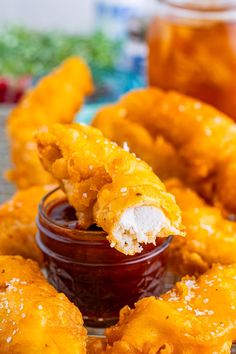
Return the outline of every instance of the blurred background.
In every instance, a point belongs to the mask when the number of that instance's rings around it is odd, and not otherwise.
[[[145,79],[146,52],[145,31],[151,15],[156,4],[155,0],[72,0],[43,0],[39,1],[21,0],[1,0],[0,25],[0,103],[7,103],[17,102],[26,88],[33,84],[43,75],[49,71],[69,55],[79,54],[88,62],[92,69],[97,85],[96,95],[92,100],[97,102],[116,99],[119,94],[131,88],[144,85]],[[132,75],[126,75],[127,71]]]

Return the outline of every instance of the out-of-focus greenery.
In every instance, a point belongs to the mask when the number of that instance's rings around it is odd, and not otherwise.
[[[41,32],[22,27],[15,26],[4,29],[0,29],[0,74],[15,76],[28,75],[39,76],[49,71],[56,66],[67,57],[73,55],[79,55],[84,58],[91,67],[95,70],[113,70],[120,47],[120,43],[115,43],[111,41],[103,34],[98,32],[88,37],[83,37],[73,34],[54,32]]]

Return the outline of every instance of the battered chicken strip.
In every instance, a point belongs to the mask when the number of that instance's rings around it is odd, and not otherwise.
[[[148,88],[134,91],[133,91],[121,98],[117,105],[117,109],[122,109],[123,114],[123,118],[142,125],[145,128],[155,137],[159,134],[176,149],[180,163],[185,172],[184,179],[203,195],[206,199],[220,206],[229,214],[231,213],[236,214],[236,190],[234,186],[236,178],[236,125],[233,120],[209,105],[200,102],[176,92],[165,92],[155,88]]]
[[[41,263],[42,261],[42,254],[35,242],[36,226],[35,220],[38,212],[38,205],[43,196],[54,188],[51,184],[46,186],[38,186],[16,192],[14,196],[9,200],[1,205],[0,206],[0,255],[20,255],[24,257],[33,259]]]
[[[97,113],[92,122],[93,126],[101,130],[104,136],[116,142],[120,146],[126,147],[137,156],[149,164],[157,175],[163,180],[175,176],[181,176],[183,173],[180,168],[181,167],[178,156],[172,146],[163,139],[163,137],[159,136],[155,139],[141,124],[129,121],[125,117],[126,111],[118,104],[114,105],[109,105],[104,107]]]
[[[169,261],[173,270],[179,274],[183,275],[188,274],[200,274],[206,271],[213,263],[228,264],[232,264],[236,263],[236,223],[223,218],[222,214],[218,208],[207,205],[205,201],[198,196],[194,191],[186,187],[179,180],[173,179],[165,183],[167,190],[175,196],[177,202],[181,209],[182,213],[183,222],[186,228],[186,238],[174,238],[170,245]]]
[[[157,299],[153,297],[145,298],[136,303],[135,309],[131,310],[128,306],[121,310],[119,323],[111,328],[107,329],[106,334],[109,344],[105,352],[107,354],[149,354],[166,353],[180,354],[184,353],[193,354],[230,354],[230,350],[232,343],[236,338],[236,265],[222,266],[216,265],[211,269],[197,279],[187,276],[180,281],[173,289]]]
[[[92,92],[93,86],[90,72],[86,64],[78,57],[71,57],[65,61],[62,65],[41,80],[37,86],[24,95],[21,101],[11,113],[7,122],[7,129],[10,140],[11,155],[13,168],[7,175],[10,180],[16,183],[18,188],[27,188],[33,185],[47,184],[52,182],[52,178],[42,167],[38,158],[36,145],[34,139],[34,132],[40,128],[52,123],[72,123],[75,114],[81,106],[84,100],[84,96]]]
[[[0,256],[0,345],[1,354],[7,354],[11,353],[18,354],[86,354],[86,331],[83,325],[82,316],[78,308],[69,301],[64,294],[58,294],[54,288],[45,280],[37,264],[30,260],[25,260],[19,256]]]
[[[101,132],[93,127],[75,124],[70,126],[60,125],[55,125],[46,132],[40,132],[36,135],[41,160],[44,166],[60,183],[67,195],[69,203],[76,209],[79,226],[86,228],[94,222],[108,233],[107,237],[112,246],[121,252],[131,255],[142,251],[142,244],[155,243],[157,237],[166,237],[172,234],[183,236],[180,210],[171,194],[167,193],[163,184],[148,165],[103,136]]]

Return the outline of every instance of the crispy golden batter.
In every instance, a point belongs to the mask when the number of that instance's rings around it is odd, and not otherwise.
[[[44,126],[53,123],[68,123],[72,122],[75,114],[83,103],[84,96],[91,93],[93,86],[90,72],[86,64],[78,57],[72,57],[68,59],[59,67],[50,74],[42,79],[37,86],[27,93],[16,107],[11,113],[8,119],[7,126],[8,134],[10,139],[11,155],[13,165],[13,169],[8,172],[8,178],[16,184],[20,188],[26,188],[35,185],[51,183],[52,178],[42,167],[38,158],[36,150],[36,145],[33,137],[35,131]]]
[[[95,337],[88,337],[87,344],[87,349],[86,353],[89,354],[100,354],[104,353],[105,349],[106,349],[107,343],[106,339],[102,337],[99,338]]]
[[[36,226],[35,220],[38,212],[38,205],[43,196],[51,190],[53,189],[53,185],[48,185],[46,186],[38,186],[16,192],[12,198],[0,205],[0,255],[20,255],[24,257],[33,259],[41,263],[42,261],[42,255],[35,242]]]
[[[194,277],[185,277],[170,291],[158,299],[152,297],[143,299],[137,302],[134,310],[132,310],[127,307],[121,310],[119,323],[111,328],[107,329],[106,333],[109,344],[105,352],[115,354],[155,354],[160,353],[171,354],[180,354],[184,353],[193,354],[211,354],[215,353],[220,354],[229,354],[232,343],[236,338],[236,266],[219,266],[217,265],[196,280]]]
[[[154,168],[156,161],[155,151],[154,147],[155,141],[148,131],[140,125],[126,120],[123,116],[123,109],[116,105],[112,105],[106,106],[99,111],[93,120],[92,125],[97,128],[101,130],[105,137],[109,138],[111,140],[116,142],[120,146],[124,146],[126,142],[130,151],[135,153],[138,157],[142,159]]]
[[[70,126],[60,125],[55,125],[46,132],[37,133],[37,140],[41,159],[44,166],[53,176],[59,180],[68,197],[69,202],[76,210],[79,223],[82,227],[86,227],[95,222],[108,233],[108,239],[113,247],[126,254],[133,254],[142,250],[141,243],[155,243],[157,236],[165,237],[171,234],[182,235],[181,228],[181,218],[180,211],[172,195],[166,192],[165,187],[147,164],[103,137],[100,131],[92,127],[75,124]]]
[[[86,332],[80,311],[66,298],[64,294],[58,294],[54,288],[47,283],[39,269],[38,265],[34,262],[30,260],[25,260],[19,256],[0,256],[0,342],[1,354],[9,353],[20,354],[82,354],[86,354]]]
[[[183,95],[176,92],[165,92],[155,88],[148,88],[131,92],[121,98],[117,105],[117,109],[122,110],[122,117],[133,122],[141,125],[150,132],[154,138],[158,134],[162,135],[176,150],[179,157],[179,163],[185,172],[185,176],[181,176],[197,190],[207,199],[214,203],[221,206],[227,213],[236,213],[236,190],[234,186],[236,178],[236,125],[230,118],[210,106]],[[173,164],[170,158],[169,164]]]
[[[174,195],[179,206],[181,206],[183,222],[186,228],[186,238],[174,238],[170,246],[170,263],[173,270],[181,275],[190,274],[200,274],[206,271],[213,263],[228,264],[232,264],[236,263],[236,223],[224,219],[219,209],[215,207],[210,206],[192,190],[184,186],[180,181],[175,179],[165,182],[167,190]]]
[[[125,110],[118,104],[114,105],[109,105],[102,108],[96,115],[93,120],[92,125],[101,130],[104,136],[116,142],[118,145],[128,147],[130,151],[136,154],[140,158],[149,164],[157,175],[163,180],[170,177],[182,175],[181,166],[178,156],[172,146],[163,139],[163,137],[159,136],[155,139],[143,126],[138,123],[132,122],[125,119],[126,110]]]

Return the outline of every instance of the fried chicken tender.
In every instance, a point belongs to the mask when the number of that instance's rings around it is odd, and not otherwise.
[[[226,265],[236,263],[236,223],[223,218],[221,211],[217,208],[209,205],[192,190],[186,187],[179,180],[173,179],[165,183],[167,190],[175,196],[177,202],[181,209],[182,213],[183,222],[186,228],[186,238],[174,238],[170,245],[169,254],[169,260],[172,270],[182,275],[189,274],[201,274],[211,267],[212,264],[217,263]]]
[[[21,190],[15,193],[12,198],[0,205],[0,255],[20,255],[24,257],[33,259],[40,263],[42,262],[42,256],[41,252],[37,246],[35,240],[36,229],[37,230],[35,221],[38,210],[38,205],[43,196],[56,186],[50,185],[46,185],[44,186],[36,186],[25,190]]]
[[[97,113],[92,122],[93,126],[101,130],[104,136],[116,142],[120,146],[128,146],[129,150],[134,153],[140,158],[149,164],[157,175],[163,180],[174,176],[178,177],[182,175],[178,156],[172,146],[163,139],[163,137],[159,136],[155,139],[143,126],[137,123],[129,121],[125,118],[126,111],[118,104],[110,105],[104,107]]]
[[[169,353],[178,354],[183,353],[194,354],[198,353],[205,354],[229,354],[232,345],[232,341],[236,339],[236,265],[223,266],[216,265],[196,280],[194,277],[186,276],[171,290],[159,298],[149,297],[138,301],[134,309],[126,307],[121,310],[120,317],[118,324],[106,330],[108,345],[105,353],[120,354],[144,354]]]
[[[13,169],[6,174],[10,180],[16,183],[18,188],[27,188],[33,185],[47,184],[52,182],[52,178],[42,167],[38,158],[36,144],[34,140],[34,132],[40,128],[52,123],[70,123],[73,121],[75,114],[81,106],[84,100],[84,96],[91,93],[93,89],[91,74],[86,64],[78,57],[71,57],[55,70],[47,76],[42,79],[37,86],[24,95],[21,101],[11,113],[7,122],[7,129],[10,140],[11,154]]]
[[[236,125],[233,120],[209,105],[200,102],[195,99],[190,98],[176,92],[165,92],[155,88],[147,88],[130,92],[119,100],[117,104],[117,109],[122,110],[123,118],[130,121],[143,126],[154,138],[159,134],[163,136],[165,140],[175,148],[179,158],[179,163],[185,172],[182,178],[207,199],[213,203],[220,205],[227,214],[236,213],[236,190],[234,186],[236,178]],[[172,164],[171,159],[168,164]]]
[[[64,294],[58,294],[54,288],[47,283],[36,263],[30,260],[25,260],[19,256],[0,256],[0,318],[0,342],[1,354],[9,353],[20,354],[42,354],[46,353],[51,354],[86,354],[86,331],[83,325],[82,316],[78,308],[69,301]]]
[[[93,127],[76,124],[68,126],[55,125],[46,132],[39,132],[36,137],[41,160],[44,166],[61,184],[67,195],[69,203],[77,210],[77,217],[80,224],[84,229],[94,222],[108,233],[107,237],[112,246],[121,252],[131,255],[142,251],[142,243],[155,243],[157,237],[166,237],[171,234],[183,235],[181,221],[181,213],[172,195],[167,193],[163,184],[148,165],[103,136],[101,132]]]

